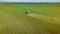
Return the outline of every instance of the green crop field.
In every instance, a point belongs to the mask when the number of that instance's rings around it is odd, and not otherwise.
[[[60,34],[60,21],[56,22],[50,22],[45,20],[39,19],[37,18],[39,17],[35,18],[30,16],[28,16],[24,13],[28,10],[32,13],[33,13],[37,14],[51,17],[55,17],[60,18],[60,4],[0,4],[0,34]],[[53,20],[52,19],[52,21],[53,21]]]

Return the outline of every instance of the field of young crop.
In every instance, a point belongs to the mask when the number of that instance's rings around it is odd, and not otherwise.
[[[60,34],[60,4],[0,4],[0,34]],[[30,14],[26,15],[25,13],[26,11],[30,11]]]

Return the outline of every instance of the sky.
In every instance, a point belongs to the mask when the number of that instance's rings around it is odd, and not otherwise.
[[[0,0],[0,2],[60,2],[60,0]]]

